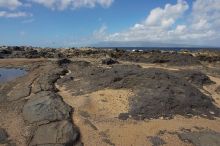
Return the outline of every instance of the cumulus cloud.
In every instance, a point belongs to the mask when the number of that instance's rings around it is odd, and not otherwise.
[[[182,16],[185,11],[189,8],[188,4],[184,1],[182,0],[178,0],[178,3],[176,5],[166,4],[165,8],[164,9],[160,8],[156,8],[151,11],[150,14],[145,21],[145,24],[148,26],[154,26],[165,27],[169,27],[173,25],[178,18]]]
[[[174,24],[175,24],[177,19],[182,17],[184,13],[189,7],[189,6],[186,1],[182,0],[178,0],[177,4],[174,5],[168,4],[163,8],[157,8],[153,9],[150,13],[142,23],[138,23],[133,26],[126,31],[113,34],[110,35],[106,37],[106,40],[117,41],[115,40],[134,41],[139,41],[160,40],[164,38],[168,39],[171,36],[175,33],[179,33],[180,31],[184,31],[185,27],[182,25],[178,26],[174,29],[173,30]]]
[[[190,14],[186,13],[187,10],[189,10],[189,6],[186,0],[178,0],[176,4],[172,5],[171,4],[167,4],[162,8],[159,7],[152,10],[146,18],[145,20],[140,23],[138,23],[126,30],[122,32],[118,32],[111,34],[106,35],[102,40],[105,41],[145,41],[168,42],[174,42],[172,41],[183,43],[188,43],[192,44],[196,42],[206,42],[214,40],[220,38],[219,34],[220,34],[220,0],[194,0]],[[184,19],[184,21],[179,21],[179,19]]]
[[[8,8],[9,9],[13,10],[22,5],[22,3],[18,0],[0,0],[0,7]]]
[[[0,17],[8,18],[12,18],[25,17],[31,16],[33,15],[25,12],[14,12],[0,11]]]
[[[68,8],[72,8],[74,9],[84,7],[92,8],[96,6],[97,5],[99,5],[103,7],[108,7],[112,4],[114,0],[29,0],[31,1],[42,5],[49,8],[54,9],[63,10]]]

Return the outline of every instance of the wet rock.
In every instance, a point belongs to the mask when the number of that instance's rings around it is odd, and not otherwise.
[[[54,121],[62,120],[67,119],[70,117],[71,108],[61,100],[61,98],[56,94],[52,92],[41,92],[37,94],[30,97],[32,98],[24,105],[23,111],[24,119],[30,123],[46,123]]]
[[[179,138],[183,141],[186,141],[191,143],[196,146],[218,146],[220,145],[220,141],[219,136],[220,138],[220,133],[213,131],[205,130],[207,131],[191,132],[186,132],[178,134]]]
[[[59,146],[72,146],[77,141],[79,134],[78,130],[71,125],[73,124],[68,121],[59,121],[61,122],[56,122],[40,126],[36,131],[32,140],[30,144],[30,146],[37,146],[39,145],[50,146],[54,145]]]
[[[0,144],[2,144],[6,143],[8,138],[8,134],[7,133],[4,129],[0,128]]]
[[[107,59],[102,59],[102,64],[110,65],[118,63],[120,63],[114,59],[110,58],[105,58]]]

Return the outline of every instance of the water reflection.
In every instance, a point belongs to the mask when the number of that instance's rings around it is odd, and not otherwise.
[[[25,70],[21,69],[9,68],[11,69],[5,68],[0,68],[0,83],[2,83],[7,82],[19,77],[24,76],[27,72]]]

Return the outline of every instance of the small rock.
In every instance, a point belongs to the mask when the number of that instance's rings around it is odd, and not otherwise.
[[[120,120],[127,120],[129,118],[129,114],[127,113],[120,113],[118,117]]]
[[[119,63],[119,62],[111,58],[107,58],[102,60],[102,64],[110,65],[114,64]]]
[[[66,58],[58,60],[57,64],[58,62],[58,66],[59,64],[60,66],[66,64],[70,64],[72,61]]]
[[[164,140],[157,136],[153,136],[151,137],[147,137],[151,140],[150,141],[153,145],[154,146],[160,146],[166,144],[166,142]]]

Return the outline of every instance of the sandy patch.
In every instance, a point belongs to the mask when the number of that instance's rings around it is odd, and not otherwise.
[[[161,65],[151,64],[141,63],[137,63],[137,65],[139,65],[143,68],[155,68],[168,70],[173,71],[178,71],[181,69],[174,67],[172,67],[164,65],[163,66]]]
[[[123,89],[120,90],[106,89],[91,93],[92,94],[87,94],[80,96],[74,96],[74,97],[67,91],[66,91],[64,87],[58,88],[63,92],[58,92],[64,97],[64,101],[74,108],[79,109],[79,111],[89,112],[87,113],[94,118],[111,118],[118,117],[119,114],[124,112],[128,112],[129,105],[128,100],[129,97],[133,95],[129,90]]]
[[[213,76],[209,76],[210,79],[216,83],[217,84],[213,84],[205,86],[204,85],[204,89],[210,94],[211,94],[211,95],[215,102],[214,104],[220,108],[220,94],[217,93],[216,90],[218,86],[219,88],[220,84],[220,78],[214,77]]]
[[[220,119],[212,120],[205,119],[198,117],[187,119],[181,116],[177,116],[171,120],[164,120],[160,119],[152,120],[139,121],[131,120],[122,121],[116,118],[119,113],[123,113],[129,109],[128,102],[128,98],[133,95],[130,91],[126,90],[117,90],[107,89],[88,94],[81,96],[72,96],[70,92],[66,91],[64,87],[59,87],[60,91],[59,94],[63,97],[64,101],[75,109],[73,116],[73,120],[75,124],[79,127],[81,134],[81,139],[85,146],[95,146],[99,145],[104,146],[114,145],[119,146],[150,146],[152,145],[147,137],[157,135],[161,130],[165,130],[171,132],[179,131],[182,128],[186,128],[191,129],[196,126],[211,129],[220,132]],[[167,142],[166,146],[171,145],[190,146],[190,144],[182,142],[176,135],[165,134],[162,138]]]
[[[30,135],[28,127],[25,127],[25,124],[23,119],[21,115],[19,115],[16,113],[11,112],[7,112],[7,114],[4,114],[4,116],[0,121],[1,128],[4,128],[7,132],[10,137],[9,136],[9,140],[10,140],[18,146],[23,146],[27,145],[27,143],[26,138]],[[1,112],[0,110],[0,114],[1,116]]]

